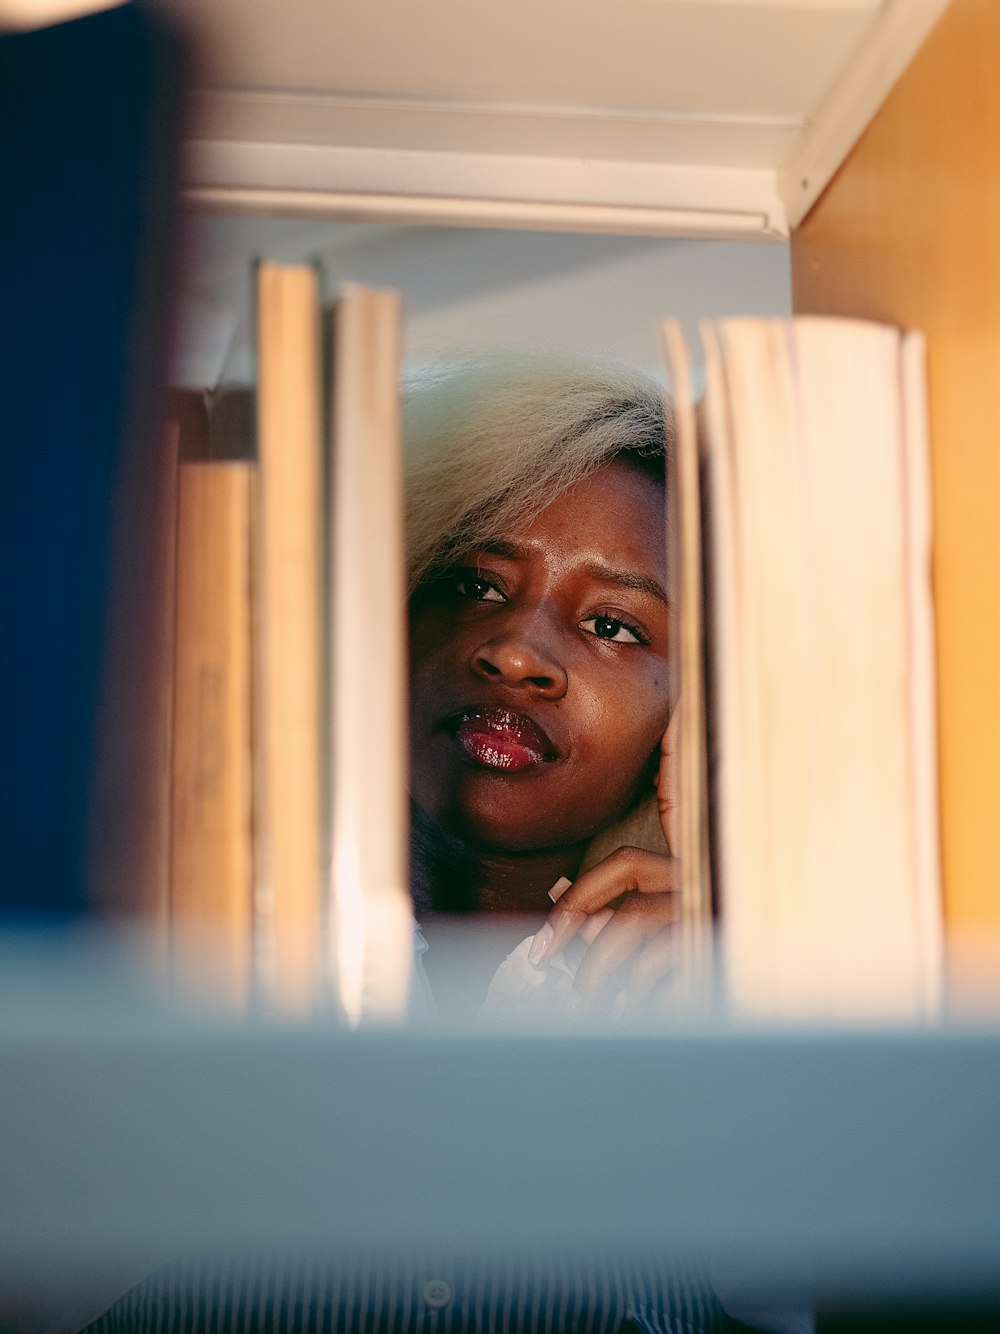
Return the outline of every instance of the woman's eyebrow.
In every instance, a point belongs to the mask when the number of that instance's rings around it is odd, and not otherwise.
[[[669,608],[671,604],[668,595],[661,583],[652,576],[636,571],[612,566],[600,561],[591,561],[584,567],[585,573],[596,582],[606,583],[648,594]],[[526,560],[530,553],[526,546],[501,540],[495,540],[484,543],[476,548],[477,555],[491,555],[513,560]]]
[[[475,549],[478,554],[492,555],[514,560],[521,560],[526,559],[529,553],[527,547],[502,540],[493,540],[478,545]]]
[[[591,562],[586,567],[587,574],[597,582],[614,584],[624,588],[645,593],[662,602],[666,607],[670,608],[670,600],[663,586],[654,577],[635,571],[613,567],[601,562]]]

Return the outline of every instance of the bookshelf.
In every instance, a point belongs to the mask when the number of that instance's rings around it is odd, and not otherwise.
[[[450,0],[433,0],[417,22],[397,0],[377,0],[360,19],[339,8],[306,3],[279,23],[276,0],[262,0],[232,28],[224,2],[180,3],[202,39],[205,59],[190,137],[185,195],[195,205],[320,217],[791,240],[795,311],[865,316],[925,329],[928,334],[936,541],[934,581],[938,619],[943,868],[948,924],[969,933],[997,922],[1000,845],[993,835],[993,794],[1000,785],[1000,675],[992,609],[1000,602],[1000,563],[996,558],[1000,456],[994,441],[996,362],[1000,332],[1000,251],[993,242],[1000,203],[995,147],[1000,129],[1000,12],[991,0],[669,0],[653,7],[630,0],[610,11],[595,0],[582,5],[507,6],[502,29]]]
[[[918,1290],[997,1301],[998,1171],[994,1120],[1000,1065],[996,1029],[860,1036],[683,1032],[567,1043],[537,1037],[299,1032],[211,1025],[142,1010],[110,990],[94,1012],[53,999],[71,971],[8,975],[0,1042],[5,1078],[0,1103],[10,1136],[0,1180],[6,1205],[0,1248],[6,1270],[69,1275],[123,1254],[142,1268],[171,1247],[259,1240],[382,1241],[435,1217],[441,1244],[498,1244],[530,1223],[539,1248],[697,1239],[790,1283],[802,1266],[863,1303]],[[949,917],[969,926],[997,920],[997,854],[991,820],[1000,760],[995,618],[1000,457],[992,429],[1000,319],[1000,251],[997,247],[1000,14],[994,0],[669,0],[616,6],[616,25],[648,24],[649,41],[605,53],[596,5],[504,6],[506,26],[546,36],[523,70],[500,40],[483,58],[521,79],[518,89],[369,86],[374,34],[400,32],[394,65],[418,68],[419,41],[450,19],[469,50],[480,50],[483,33],[442,0],[402,23],[403,5],[369,4],[361,29],[329,29],[341,64],[324,65],[325,43],[303,41],[303,24],[351,22],[347,6],[300,5],[292,16],[269,2],[238,9],[224,0],[174,0],[204,35],[206,72],[188,158],[186,197],[203,206],[353,218],[791,239],[798,309],[863,314],[922,325],[929,333],[936,511],[945,881]],[[592,1175],[578,1170],[621,1116],[621,1088],[632,1089],[630,1133],[619,1137],[602,1209]],[[672,99],[622,102],[644,60]],[[616,69],[597,108],[585,104],[580,72],[605,62]],[[729,52],[705,73],[713,22],[732,24]],[[441,1112],[441,1088],[469,1091],[458,1127]],[[739,92],[737,105],[698,102],[697,80]],[[563,1124],[555,1152],[537,1153],[533,1130]],[[561,77],[550,106],[531,101],[554,68]],[[498,1137],[486,1172],[482,1147],[492,1127]],[[775,65],[776,42],[787,37],[792,52]],[[466,1177],[445,1170],[465,1155]]]

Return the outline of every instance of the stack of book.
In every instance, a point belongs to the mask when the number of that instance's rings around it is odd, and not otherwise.
[[[175,412],[167,431],[181,436],[176,474],[176,539],[165,554],[166,579],[175,591],[164,602],[176,632],[164,664],[170,679],[164,723],[168,800],[164,807],[169,863],[164,904],[174,968],[210,982],[220,999],[301,1015],[337,1000],[349,1018],[397,1011],[406,1001],[411,943],[407,886],[402,503],[398,400],[401,342],[400,305],[395,293],[346,288],[331,314],[332,339],[325,339],[318,272],[311,266],[262,263],[257,267],[257,439],[213,459],[207,413]],[[233,396],[216,407],[234,414]],[[334,350],[325,367],[324,342]]]
[[[801,318],[790,321],[732,320],[702,326],[707,373],[699,410],[694,407],[688,356],[676,324],[666,326],[665,341],[678,417],[674,507],[680,610],[678,643],[682,720],[677,770],[679,851],[692,919],[713,900],[719,921],[726,994],[736,1013],[767,1018],[912,1019],[936,1013],[942,985],[929,473],[922,338],[881,325],[843,319]]]

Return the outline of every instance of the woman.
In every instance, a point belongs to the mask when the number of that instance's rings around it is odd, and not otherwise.
[[[657,981],[674,911],[673,865],[659,821],[655,782],[672,701],[669,662],[670,613],[665,534],[665,462],[670,428],[656,383],[624,370],[548,356],[540,359],[504,358],[458,367],[420,382],[407,399],[415,901],[423,926],[433,934],[434,914],[458,907],[547,917],[531,944],[531,967],[552,962],[578,934],[589,944],[575,980],[579,995],[599,1000],[616,977],[631,1000],[647,995]],[[722,1309],[701,1266],[682,1258],[655,1267],[621,1262],[553,1262],[545,1256],[515,1272],[494,1264],[461,1266],[439,1256],[409,1258],[380,1267],[365,1263],[173,1265],[144,1282],[91,1328],[91,1334],[159,1327],[193,1332],[214,1329],[489,1331],[554,1334],[558,1331],[732,1331],[744,1328]],[[553,907],[548,892],[565,879],[574,882]]]
[[[629,1001],[645,998],[672,946],[665,930],[675,915],[673,866],[657,818],[654,782],[671,707],[670,622],[665,521],[665,466],[670,426],[657,383],[619,365],[549,355],[504,356],[453,367],[415,384],[407,401],[408,525],[412,594],[410,608],[415,890],[418,913],[433,935],[432,910],[455,907],[550,916],[531,943],[531,964],[551,962],[578,932],[593,940],[575,978],[580,996],[595,998],[626,970]],[[563,879],[575,882],[553,908],[548,893]]]

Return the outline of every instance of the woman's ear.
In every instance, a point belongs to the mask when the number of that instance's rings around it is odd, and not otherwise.
[[[676,773],[677,735],[680,712],[676,702],[661,743],[660,757],[656,775],[657,805],[661,826],[666,840],[673,853],[674,847],[673,820],[676,804]]]

